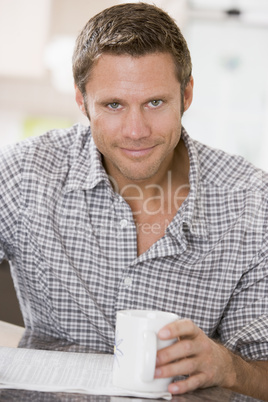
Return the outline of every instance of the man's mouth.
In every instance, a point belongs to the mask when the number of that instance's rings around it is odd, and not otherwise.
[[[120,148],[123,153],[128,156],[133,157],[142,157],[147,155],[156,147],[154,146],[150,146],[152,147],[140,148]]]

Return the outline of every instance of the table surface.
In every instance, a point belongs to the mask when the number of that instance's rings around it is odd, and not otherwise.
[[[26,402],[29,401],[41,402],[60,401],[71,401],[78,402],[82,401],[101,402],[135,402],[136,398],[92,395],[68,393],[55,393],[6,389],[4,390],[0,390],[0,401],[9,401],[18,400]],[[63,340],[35,334],[30,331],[26,330],[18,346],[25,348],[64,351],[86,353],[95,352],[85,347],[71,343],[67,341]],[[229,401],[238,402],[255,402],[259,400],[232,392],[222,388],[215,387],[189,393],[182,396],[173,396],[172,402],[197,402],[201,401],[212,402],[225,402]],[[153,400],[139,398],[139,402],[143,401],[148,402]]]

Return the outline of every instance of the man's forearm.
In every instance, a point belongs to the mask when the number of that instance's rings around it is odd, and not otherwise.
[[[233,365],[233,374],[229,377],[231,381],[226,387],[236,392],[240,393],[260,399],[268,401],[268,361],[246,361],[238,355],[232,353]]]

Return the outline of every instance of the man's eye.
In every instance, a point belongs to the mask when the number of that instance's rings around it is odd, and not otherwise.
[[[120,105],[118,102],[111,102],[113,103],[109,103],[108,106],[109,108],[114,109],[118,109]]]
[[[161,105],[162,104],[162,100],[153,100],[149,103],[154,107],[157,107]]]

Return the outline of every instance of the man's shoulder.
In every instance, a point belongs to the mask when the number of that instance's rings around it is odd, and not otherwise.
[[[5,183],[16,178],[20,180],[24,177],[28,183],[30,177],[36,177],[41,181],[55,178],[57,180],[67,175],[71,165],[78,159],[81,153],[83,153],[90,136],[90,129],[79,124],[66,129],[57,129],[51,130],[40,136],[28,139],[12,145],[5,147],[0,150],[0,179]]]
[[[197,141],[194,141],[195,146],[198,153],[198,156],[201,178],[203,182],[209,185],[235,190],[234,189],[261,191],[266,191],[268,194],[268,173],[258,168],[241,156],[237,155],[233,155],[221,150],[212,148]]]
[[[0,160],[5,161],[9,164],[9,160],[17,160],[20,164],[35,163],[41,165],[43,161],[50,162],[68,157],[69,153],[74,153],[78,154],[83,148],[90,133],[90,128],[77,124],[69,128],[61,129],[53,129],[39,136],[30,138],[8,146],[4,147],[0,150]]]
[[[43,134],[37,137],[29,139],[17,145],[31,150],[37,149],[44,150],[56,150],[64,153],[75,144],[83,144],[89,132],[88,127],[83,126],[79,124],[76,124],[71,127],[60,129],[54,129],[50,130]]]

